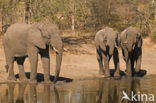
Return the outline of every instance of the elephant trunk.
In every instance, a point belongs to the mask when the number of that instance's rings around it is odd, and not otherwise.
[[[131,52],[132,51],[134,47],[133,43],[128,43],[127,46],[128,52]]]
[[[62,60],[63,50],[63,45],[61,40],[59,39],[58,38],[57,42],[55,42],[51,41],[51,44],[53,48],[56,53],[56,65],[55,72],[54,83],[56,83],[57,79],[58,79],[61,67]]]
[[[113,55],[114,51],[114,47],[115,46],[109,48],[109,54],[112,55]]]
[[[115,41],[114,43],[112,42],[108,43],[107,49],[108,47],[109,49],[108,48],[109,51],[109,55],[113,55],[114,51]]]
[[[62,53],[56,53],[56,65],[55,74],[54,83],[56,83],[57,79],[58,79],[61,67],[62,57]]]

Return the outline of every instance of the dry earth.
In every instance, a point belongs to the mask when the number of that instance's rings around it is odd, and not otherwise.
[[[86,37],[76,38],[67,37],[63,39],[66,50],[64,53],[63,58],[62,66],[60,76],[63,77],[67,78],[76,79],[93,78],[98,77],[98,61],[97,63],[95,48],[93,38],[95,37],[91,36]],[[144,39],[143,48],[142,67],[143,70],[146,70],[146,75],[152,75],[156,74],[156,48],[149,38],[145,38],[147,39]],[[5,58],[3,48],[1,42],[2,39],[0,39],[0,82],[2,82],[6,81],[7,77],[8,74],[6,73],[4,68],[5,62]],[[51,75],[55,74],[54,73],[55,63],[55,55],[56,54],[52,53],[51,58]],[[121,51],[120,49],[120,66],[122,71],[126,70],[125,69],[125,63],[122,58]],[[30,68],[28,59],[26,59],[24,67],[26,72],[30,72]],[[40,59],[39,57],[38,68],[38,73],[43,73],[42,64]],[[15,62],[14,68],[16,74],[18,74],[18,70],[17,65]],[[111,58],[110,68],[113,69],[114,67],[112,59]]]

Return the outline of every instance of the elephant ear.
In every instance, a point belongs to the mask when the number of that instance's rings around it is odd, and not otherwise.
[[[143,42],[141,36],[140,38],[137,45],[139,47],[137,48],[141,48]]]
[[[43,39],[41,32],[38,28],[31,28],[28,32],[28,41],[32,43],[36,46],[42,49],[45,49],[46,47],[46,46]]]
[[[50,39],[50,35],[51,36],[47,29],[48,29],[48,25],[42,24],[40,24],[37,28],[39,29],[41,33],[44,38]]]
[[[102,31],[104,31],[103,34],[103,38],[101,38],[102,40],[100,44],[101,49],[105,51],[106,51],[106,47],[107,39],[107,34],[105,33],[105,29]]]
[[[121,41],[119,32],[115,31],[116,33],[116,37],[117,35],[115,42],[116,40],[116,44],[119,48]]]
[[[141,48],[143,41],[142,42],[142,37],[140,33],[141,32],[137,33],[136,38],[136,40],[138,48]]]

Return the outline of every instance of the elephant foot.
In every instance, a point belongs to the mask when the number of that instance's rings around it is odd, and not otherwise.
[[[37,80],[30,79],[30,83],[32,84],[36,84],[37,82]]]
[[[27,77],[25,76],[20,76],[19,79],[20,81],[24,81],[24,82],[28,81]]]
[[[110,77],[111,77],[110,74],[111,73],[107,73],[103,76],[107,78]]]
[[[23,79],[23,78],[18,79],[22,82],[27,82],[30,81],[26,78]]]
[[[100,78],[104,78],[106,76],[102,74],[99,74],[98,77]]]
[[[135,73],[141,72],[140,71],[140,69],[139,68],[135,68]]]
[[[100,75],[104,75],[104,71],[101,71],[100,69],[99,74]]]
[[[107,77],[111,77],[110,72],[109,70],[105,70],[105,72],[104,76]]]
[[[132,77],[132,73],[129,73],[125,72],[126,77]]]
[[[8,76],[7,80],[12,81],[16,81],[16,80],[15,76]]]
[[[114,77],[120,77],[120,73],[117,71],[114,73]]]
[[[51,83],[51,80],[49,79],[44,79],[44,83]]]
[[[128,77],[132,76],[132,73],[127,71],[126,69],[125,71],[125,75]]]

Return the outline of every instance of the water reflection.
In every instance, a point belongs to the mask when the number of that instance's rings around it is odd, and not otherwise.
[[[22,84],[18,84],[18,91],[19,92],[17,97],[16,103],[24,103],[24,99],[23,98],[24,97],[24,92],[26,87],[26,84],[23,83]],[[13,92],[13,91],[12,91]],[[13,94],[13,93],[12,93]]]
[[[149,79],[131,78],[124,78],[121,80],[116,80],[112,79],[108,80],[107,79],[83,80],[76,81],[71,83],[67,83],[59,85],[45,84],[28,84],[24,83],[12,84],[11,83],[5,84],[0,84],[0,103],[132,103],[124,98],[121,102],[121,100],[123,95],[123,91],[125,91],[126,92],[128,96],[130,96],[132,91],[135,93],[141,92],[144,93],[151,93],[156,94],[156,88],[154,88],[156,84],[153,79]],[[141,103],[147,103],[145,102],[140,102]],[[136,102],[136,103],[140,103],[138,102]]]
[[[121,82],[114,80],[104,80],[106,81],[100,80],[99,82],[100,86],[99,84],[99,91],[97,97],[96,103],[122,103],[120,102],[125,103],[129,103],[128,99],[127,101],[126,99],[121,101],[122,97],[123,96],[122,91],[125,91],[126,92],[128,96],[130,96],[132,91],[135,93],[137,93],[140,89],[140,80],[138,79],[132,78],[128,78],[128,79],[120,81]],[[137,103],[139,103],[138,101]]]
[[[37,90],[36,89],[37,85],[35,84],[30,84],[30,92],[29,90],[30,94],[30,100],[31,102],[29,103],[37,103]],[[44,91],[43,90],[43,92],[44,92]]]

